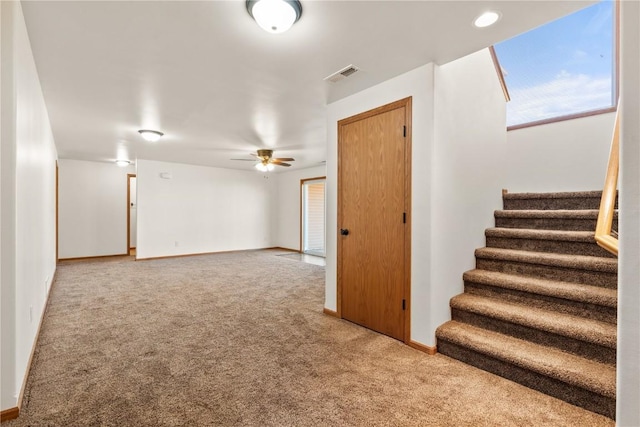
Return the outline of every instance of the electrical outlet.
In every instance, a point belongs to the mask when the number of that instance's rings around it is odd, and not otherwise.
[[[179,246],[179,242],[177,241],[175,241],[175,247],[178,247]]]

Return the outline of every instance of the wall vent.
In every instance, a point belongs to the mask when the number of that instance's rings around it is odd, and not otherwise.
[[[359,71],[359,68],[353,65],[350,65],[332,74],[323,80],[335,83],[344,79],[350,76]]]

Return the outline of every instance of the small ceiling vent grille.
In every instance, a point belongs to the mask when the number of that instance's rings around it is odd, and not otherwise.
[[[353,65],[350,65],[332,74],[323,80],[335,83],[344,79],[350,76],[359,71],[359,68]]]

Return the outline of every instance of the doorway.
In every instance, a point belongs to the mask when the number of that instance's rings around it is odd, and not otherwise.
[[[127,254],[135,256],[136,254],[137,240],[136,242],[137,234],[137,183],[135,174],[127,174],[127,228]]]
[[[408,343],[410,336],[410,247],[411,129],[411,98],[407,98],[338,122],[338,306],[340,317],[381,333]]]
[[[325,257],[325,244],[326,214],[325,177],[301,179],[301,252],[310,255]]]

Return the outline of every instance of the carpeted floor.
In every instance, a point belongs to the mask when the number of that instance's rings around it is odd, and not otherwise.
[[[276,251],[257,251],[138,262],[123,260],[60,265],[33,362],[20,417],[2,427],[33,426],[330,426],[614,426],[611,420],[441,355],[429,356],[392,339],[322,313],[324,294],[324,268],[278,256]]]

